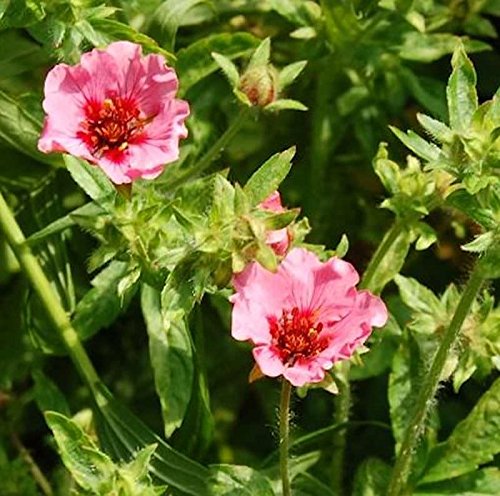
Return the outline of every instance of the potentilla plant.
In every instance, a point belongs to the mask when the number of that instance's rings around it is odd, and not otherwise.
[[[487,281],[500,276],[499,98],[479,104],[474,68],[460,39],[442,31],[460,18],[460,32],[488,34],[492,29],[479,11],[494,8],[470,4],[468,12],[449,11],[434,2],[315,2],[213,3],[220,16],[202,2],[138,2],[120,2],[122,10],[89,2],[12,2],[0,11],[0,42],[15,40],[16,64],[0,52],[0,152],[20,169],[10,176],[0,169],[0,259],[0,275],[22,269],[32,290],[22,299],[25,288],[15,280],[12,293],[0,306],[0,413],[7,421],[0,429],[0,476],[22,473],[9,459],[11,446],[44,495],[59,494],[54,477],[45,477],[16,432],[33,397],[42,412],[74,485],[83,494],[132,496],[170,494],[198,496],[336,496],[344,494],[388,496],[498,493],[500,473],[493,461],[500,451],[498,435],[500,397],[499,310]],[[381,143],[373,167],[389,196],[380,204],[395,220],[381,241],[362,274],[342,257],[361,258],[358,243],[349,250],[345,236],[334,251],[305,241],[311,227],[296,205],[305,195],[320,206],[330,159],[336,167],[358,150],[347,149],[348,156],[332,157],[334,134],[356,112],[356,133],[345,137],[369,149],[376,133],[369,131],[384,105],[404,108],[400,79],[432,115],[416,115],[428,138],[391,128],[412,153],[401,166],[396,151]],[[440,297],[416,279],[399,274],[413,249],[423,252],[442,240],[429,214],[443,212],[472,228],[476,238],[463,241],[471,269],[463,285],[451,284]],[[247,425],[238,411],[274,411],[271,390],[281,383],[278,450],[261,463],[262,450],[248,450],[242,445],[255,434],[256,424]],[[486,390],[459,422],[445,423],[450,435],[438,431],[437,391],[449,380],[458,394],[478,379]],[[440,100],[435,115],[429,110],[439,98],[401,60],[434,60],[454,50],[446,94],[448,111]],[[53,65],[35,99],[17,94],[2,72],[24,79],[23,64],[34,59],[31,50]],[[110,386],[131,402],[143,418],[155,419],[163,435],[150,429],[106,389],[83,343],[114,323],[130,304],[122,331],[89,343]],[[374,405],[391,421],[393,454],[379,459],[380,451],[362,442],[353,427],[368,424],[378,429]],[[48,354],[68,354],[87,389],[75,392],[73,380],[61,391],[40,369],[49,370]],[[323,410],[322,428],[297,439],[290,435],[291,392],[295,390],[315,423]],[[50,197],[39,211],[28,202],[38,226],[28,223],[23,197],[15,198],[24,170],[37,168],[24,190],[36,197],[39,187]],[[387,400],[376,403],[350,382],[367,378],[387,386]],[[87,265],[76,271],[66,247],[77,225],[86,235],[71,245]],[[83,422],[71,409],[86,402],[93,408],[92,422]],[[295,79],[308,106],[284,95]],[[367,101],[385,86],[391,88],[391,100]],[[16,332],[20,312],[34,342]],[[61,177],[70,194],[61,199],[52,177]],[[239,402],[247,390],[260,399],[265,406]],[[352,396],[367,416],[360,424],[351,403]],[[146,331],[150,355],[142,354],[140,328]],[[357,472],[351,481],[344,462],[347,453]],[[352,193],[340,174],[332,172],[338,188]],[[484,43],[463,39],[468,49],[484,49]],[[282,110],[302,110],[300,121],[284,114]],[[129,338],[133,342],[130,361],[122,349]],[[341,208],[326,213],[336,222],[343,214]],[[84,281],[84,267],[93,275],[90,290]],[[373,213],[371,200],[359,197],[359,203]],[[146,405],[158,401],[161,415]],[[271,413],[262,423],[267,428],[274,420]],[[19,92],[38,84],[30,79]],[[133,311],[141,308],[144,326]],[[63,205],[77,206],[65,216]],[[62,169],[45,174],[44,166]],[[355,174],[364,182],[369,171]],[[314,137],[304,136],[309,123]],[[252,355],[256,365],[243,362]]]

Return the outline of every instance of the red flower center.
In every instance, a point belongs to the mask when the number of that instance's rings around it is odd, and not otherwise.
[[[143,134],[144,127],[152,118],[140,118],[140,112],[135,103],[129,99],[124,99],[118,96],[114,96],[106,99],[101,103],[89,102],[85,110],[86,118],[81,124],[81,130],[78,135],[89,147],[93,155],[99,158],[106,154],[111,159],[119,159],[123,151],[127,149],[130,143],[138,141]]]
[[[279,350],[280,357],[285,364],[293,365],[299,358],[307,358],[315,356],[327,347],[328,342],[320,336],[323,326],[322,322],[317,322],[313,312],[301,310],[297,307],[294,307],[290,310],[283,310],[282,315],[279,319],[274,316],[268,318],[272,340],[272,344]]]

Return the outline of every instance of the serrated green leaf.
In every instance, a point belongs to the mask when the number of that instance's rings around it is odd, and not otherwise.
[[[399,55],[404,59],[422,62],[432,62],[452,52],[457,42],[457,37],[447,33],[421,33],[417,31],[411,31],[405,35],[404,42],[400,50]]]
[[[300,209],[291,209],[283,212],[277,212],[271,213],[265,217],[264,221],[264,225],[267,230],[278,230],[287,227],[290,223],[294,221],[300,212]]]
[[[498,378],[474,407],[468,416],[458,424],[448,439],[434,448],[430,454],[426,470],[422,478],[421,483],[435,482],[457,477],[477,469],[480,465],[490,462],[496,454],[500,453],[500,378]]]
[[[321,456],[321,451],[312,451],[301,455],[297,455],[290,458],[288,467],[289,471],[289,477],[293,490],[293,494],[296,494],[294,482],[299,475],[307,473],[307,470],[316,464],[319,460]],[[263,476],[264,474],[271,482],[274,493],[272,494],[280,494],[282,486],[279,463],[278,461],[275,465],[261,472]]]
[[[304,40],[308,40],[316,37],[317,33],[316,29],[310,26],[305,26],[295,30],[290,33],[290,37],[296,39]]]
[[[495,241],[495,234],[492,230],[483,234],[476,236],[474,240],[464,245],[462,245],[462,249],[465,251],[477,253],[483,252],[489,249]]]
[[[497,496],[500,485],[500,470],[495,467],[491,467],[472,472],[460,477],[448,479],[442,482],[431,484],[427,484],[419,486],[414,493],[415,496],[458,496]]]
[[[465,132],[469,127],[472,117],[478,106],[478,99],[476,89],[476,74],[472,63],[465,52],[463,45],[459,45],[454,52],[452,59],[452,64],[453,70],[448,82],[447,89],[447,98],[450,123],[451,129],[461,132]]]
[[[70,155],[64,155],[64,161],[68,170],[75,181],[85,192],[88,196],[99,204],[103,205],[108,203],[109,199],[113,197],[116,192],[112,184],[102,170],[96,166],[88,164],[84,161]]]
[[[254,68],[267,65],[269,63],[271,46],[271,40],[269,37],[262,40],[252,55],[248,64],[247,71],[251,70]]]
[[[170,50],[174,51],[175,40],[178,29],[182,23],[184,18],[188,15],[191,10],[202,4],[211,5],[207,0],[164,0],[152,16],[153,22],[153,30],[155,38],[158,39],[162,46],[166,46]]]
[[[317,18],[321,16],[321,11],[319,5],[313,4],[313,2],[306,2],[302,0],[270,0],[270,8],[272,9],[289,21],[295,25],[304,26],[308,26],[313,18]]]
[[[421,365],[418,347],[411,336],[403,340],[393,360],[392,369],[389,379],[388,395],[392,428],[396,443],[396,453],[402,440],[413,410],[415,393],[418,389],[418,381],[421,374]]]
[[[361,464],[356,473],[352,495],[353,496],[386,496],[387,492],[387,487],[389,482],[391,469],[385,462],[376,458],[369,458]]]
[[[215,52],[212,52],[212,56],[219,66],[233,88],[237,88],[239,84],[239,75],[237,67],[234,64],[229,58]]]
[[[430,162],[434,162],[439,158],[440,150],[436,145],[428,142],[412,131],[410,130],[405,133],[393,126],[389,126],[391,130],[397,137],[404,144],[418,156]]]
[[[170,436],[183,422],[189,404],[193,394],[194,376],[194,353],[192,340],[187,320],[193,307],[202,298],[210,273],[210,268],[197,253],[179,263],[168,277],[160,296],[157,291],[147,286],[143,287],[141,302],[150,340],[150,352],[155,378],[155,384],[161,403],[166,435]]]
[[[152,444],[159,445],[151,457],[150,471],[157,479],[177,489],[181,492],[193,496],[207,495],[207,484],[209,473],[207,468],[192,460],[175,450],[161,438],[155,434],[137,417],[129,410],[117,401],[102,385],[96,398],[98,406],[97,416],[100,440],[114,457],[127,461],[135,455],[138,450]]]
[[[58,413],[49,411],[45,413],[45,418],[54,435],[62,460],[79,486],[86,490],[99,494],[111,485],[112,476],[114,471],[114,465],[111,459],[106,455],[98,450],[97,446],[85,432],[74,422],[70,419]]]
[[[53,155],[47,155],[38,151],[37,144],[42,128],[41,122],[28,112],[24,106],[4,92],[0,89],[0,140],[2,140],[10,146],[24,154],[28,155],[40,162],[52,165],[61,166],[61,161],[60,157]]]
[[[219,67],[211,54],[216,52],[232,60],[247,54],[257,45],[258,39],[247,33],[225,33],[211,35],[195,42],[177,53],[177,58],[176,69],[180,80],[179,91],[179,96],[184,96],[189,89],[195,84],[212,73],[216,71]]]
[[[40,370],[36,370],[32,373],[34,381],[34,388],[35,400],[39,409],[43,412],[51,410],[67,416],[70,416],[70,410],[67,402],[64,396],[57,386]]]
[[[106,45],[108,41],[107,37],[96,30],[94,28],[87,19],[82,19],[74,24],[73,28],[77,31],[89,42],[95,47]]]
[[[186,321],[189,310],[193,303],[190,295],[184,295],[185,299],[190,301],[180,301],[182,297],[173,283],[175,279],[171,278],[161,293],[157,290],[144,284],[141,293],[141,304],[149,338],[150,357],[155,379],[155,384],[162,408],[165,433],[168,438],[182,424],[192,393],[194,372],[192,343]],[[176,304],[180,304],[180,308],[176,310]],[[186,304],[186,311],[182,308]]]
[[[309,109],[305,105],[298,101],[290,99],[279,99],[270,103],[263,108],[267,111],[293,110],[306,111]]]
[[[300,474],[293,480],[292,484],[292,488],[294,496],[335,496],[335,493],[327,485],[311,475],[306,472]]]
[[[447,199],[447,203],[465,213],[481,225],[487,229],[495,229],[498,224],[493,206],[494,202],[494,199],[489,200],[487,208],[479,202],[477,195],[473,195],[462,189],[452,193]]]
[[[15,27],[19,28],[29,26],[43,19],[45,15],[44,3],[39,1],[31,0],[4,0],[0,6],[0,29]]]
[[[424,76],[420,73],[416,73],[402,66],[400,70],[403,81],[414,98],[426,109],[440,119],[444,120],[448,118],[448,114],[446,104],[446,84],[442,81],[432,78]]]
[[[440,143],[446,144],[450,143],[453,137],[453,133],[451,129],[443,123],[424,114],[418,113],[417,115],[417,119],[424,129],[429,133],[432,138]]]
[[[151,459],[158,446],[156,443],[145,447],[138,452],[132,461],[128,464],[127,469],[130,476],[134,479],[141,479],[147,476]]]
[[[130,26],[121,22],[112,19],[94,18],[89,19],[91,25],[100,35],[105,37],[109,43],[113,41],[126,40],[140,44],[148,51],[159,54],[164,56],[167,61],[171,63],[175,62],[175,57],[173,53],[159,46],[156,40],[136,30]]]
[[[292,147],[285,151],[274,155],[261,166],[250,178],[244,186],[244,191],[249,198],[251,205],[256,205],[264,200],[272,193],[277,190],[281,183],[287,175],[291,168],[291,161],[295,153],[295,147]]]
[[[302,60],[304,61],[299,61],[286,66],[279,72],[278,79],[278,87],[280,90],[293,83],[295,79],[299,76],[307,64],[307,60]]]
[[[340,258],[343,258],[347,253],[349,249],[349,242],[348,238],[346,234],[342,234],[342,236],[334,251],[335,251],[335,255]]]
[[[398,164],[388,159],[387,144],[385,143],[381,143],[376,156],[373,162],[373,165],[375,172],[388,192],[394,194],[399,191],[399,184],[401,176],[401,172]]]
[[[393,278],[399,289],[401,297],[404,303],[413,310],[417,312],[429,313],[435,315],[441,313],[441,302],[435,295],[433,292],[421,284],[415,279],[398,275]]]
[[[118,293],[118,284],[126,275],[128,271],[128,263],[117,261],[113,261],[93,279],[92,283],[94,287],[87,292],[77,304],[73,317],[72,322],[79,335],[82,340],[88,339],[101,329],[112,324],[128,304],[135,293],[136,284],[129,288],[121,297]]]
[[[205,456],[214,436],[214,420],[210,405],[210,396],[208,388],[208,382],[205,368],[208,356],[204,355],[204,351],[207,345],[205,338],[206,329],[204,327],[201,308],[195,308],[195,317],[190,318],[191,328],[193,336],[193,341],[195,374],[191,398],[188,408],[181,427],[175,431],[172,437],[172,442],[185,453],[198,458]]]
[[[209,483],[209,494],[212,496],[275,496],[270,481],[264,476],[255,470],[245,466],[233,465],[224,465],[214,465],[210,467],[211,475]]]
[[[437,236],[435,231],[427,224],[421,222],[416,225],[414,230],[418,236],[415,245],[415,249],[419,251],[428,249],[432,245],[437,241]]]
[[[47,225],[47,226],[28,237],[26,242],[31,246],[34,246],[47,238],[71,227],[78,224],[77,223],[74,216],[90,216],[94,218],[103,212],[102,208],[92,202],[90,202],[74,210],[69,214]]]

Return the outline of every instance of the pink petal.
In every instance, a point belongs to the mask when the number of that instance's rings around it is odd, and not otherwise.
[[[280,266],[279,271],[281,271],[291,286],[290,297],[288,301],[290,308],[296,306],[302,309],[310,309],[315,289],[314,272],[319,269],[322,265],[317,256],[313,253],[301,248],[293,248],[287,255]]]
[[[323,356],[330,357],[336,360],[342,359],[350,357],[356,348],[363,344],[372,332],[372,326],[381,327],[386,323],[388,317],[387,310],[381,299],[366,291],[357,292],[354,308],[341,321],[335,324],[329,332],[330,342],[329,347],[320,354]]]
[[[272,192],[264,201],[260,203],[260,208],[271,211],[276,212],[282,212],[284,209],[282,205],[280,193],[277,191]]]
[[[314,273],[314,292],[310,307],[318,311],[318,320],[328,327],[348,314],[354,304],[356,296],[355,286],[359,280],[359,275],[351,264],[340,259],[336,258],[332,258],[318,269]]]
[[[293,366],[287,367],[283,373],[283,375],[293,386],[300,387],[308,383],[315,383],[320,382],[324,379],[325,373],[324,369],[312,360],[308,361],[298,360]]]
[[[269,323],[267,319],[270,316],[280,316],[284,303],[291,289],[288,281],[279,270],[276,274],[266,270],[255,262],[248,265],[244,270],[233,277],[233,284],[237,291],[230,299],[234,305],[232,315],[232,336],[239,340],[251,339],[255,343],[265,343],[270,341]]]
[[[253,349],[253,354],[254,358],[260,369],[263,374],[270,377],[276,377],[282,374],[285,369],[285,367],[281,361],[278,354],[276,352],[271,346],[258,346]]]

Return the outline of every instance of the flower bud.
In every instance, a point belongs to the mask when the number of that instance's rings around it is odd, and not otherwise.
[[[276,71],[271,65],[261,65],[249,69],[242,75],[239,88],[248,98],[250,102],[254,105],[263,107],[271,103],[276,100],[278,93]]]

